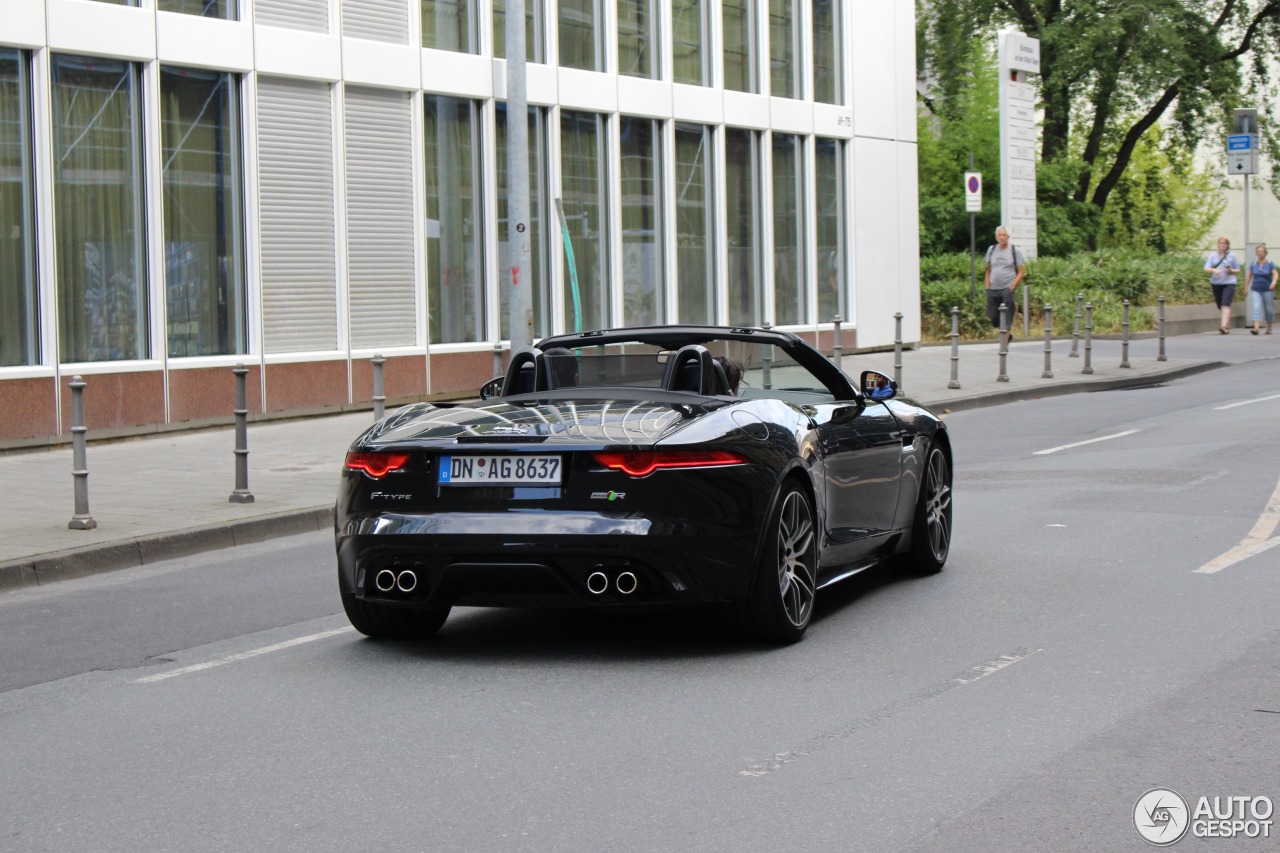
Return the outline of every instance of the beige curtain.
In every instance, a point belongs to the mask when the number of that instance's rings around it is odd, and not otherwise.
[[[32,190],[29,85],[25,55],[16,50],[0,49],[0,366],[32,364],[36,359],[36,307],[34,287],[34,232],[32,220]]]

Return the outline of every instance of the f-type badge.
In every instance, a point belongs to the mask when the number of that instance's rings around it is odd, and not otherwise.
[[[606,500],[611,501],[625,499],[627,493],[623,492],[616,492],[612,491],[597,491],[591,493],[590,498],[594,500]]]

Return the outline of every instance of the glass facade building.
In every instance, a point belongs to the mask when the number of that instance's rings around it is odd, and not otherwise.
[[[535,336],[629,324],[691,323],[781,326],[822,341],[837,313],[863,344],[885,336],[862,319],[891,301],[909,315],[919,287],[913,272],[887,291],[882,270],[918,264],[912,201],[915,193],[913,7],[903,0],[525,0],[529,207],[522,233],[528,267],[512,266],[506,100],[506,0],[255,0],[191,0],[93,4],[94,27],[72,27],[82,3],[41,0],[0,27],[0,410],[9,380],[47,383],[52,421],[29,433],[62,433],[63,380],[72,373],[120,376],[122,401],[154,400],[115,426],[212,417],[202,383],[240,361],[256,366],[261,411],[347,405],[369,397],[366,360],[380,352],[407,377],[400,396],[462,394],[489,376],[495,346],[506,352],[511,288],[529,287]],[[27,427],[7,428],[0,416],[0,443]]]

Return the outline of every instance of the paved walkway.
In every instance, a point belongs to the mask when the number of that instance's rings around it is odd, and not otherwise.
[[[369,411],[322,417],[252,424],[248,430],[249,488],[256,500],[248,505],[228,502],[234,487],[234,430],[229,427],[95,443],[90,433],[88,451],[90,513],[98,526],[90,531],[67,529],[74,509],[71,447],[0,453],[0,588],[50,582],[289,534],[330,528],[341,459],[350,442],[373,421]],[[1248,360],[1280,357],[1280,335],[1254,337],[1237,328],[1232,335],[1200,334],[1166,339],[1167,362],[1157,361],[1158,342],[1154,337],[1130,342],[1129,368],[1121,368],[1121,342],[1097,339],[1091,351],[1092,375],[1082,374],[1084,356],[1069,359],[1070,339],[1053,342],[1052,378],[1044,378],[1044,340],[1015,340],[1007,359],[1007,382],[998,382],[999,352],[994,342],[960,346],[958,368],[960,389],[948,389],[952,366],[950,346],[927,346],[902,353],[902,383],[905,394],[942,412],[1021,399],[1168,381],[1196,372]],[[845,355],[844,368],[852,375],[870,367],[894,375],[893,352]]]

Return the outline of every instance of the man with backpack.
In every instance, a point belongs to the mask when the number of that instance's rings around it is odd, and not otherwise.
[[[986,265],[985,282],[988,315],[994,328],[1000,329],[1000,306],[1005,305],[1006,338],[1003,342],[1006,348],[1013,338],[1012,329],[1016,306],[1014,292],[1025,276],[1026,268],[1025,257],[1019,249],[1010,243],[1009,230],[1001,224],[995,231],[996,243],[988,248],[985,258]]]

